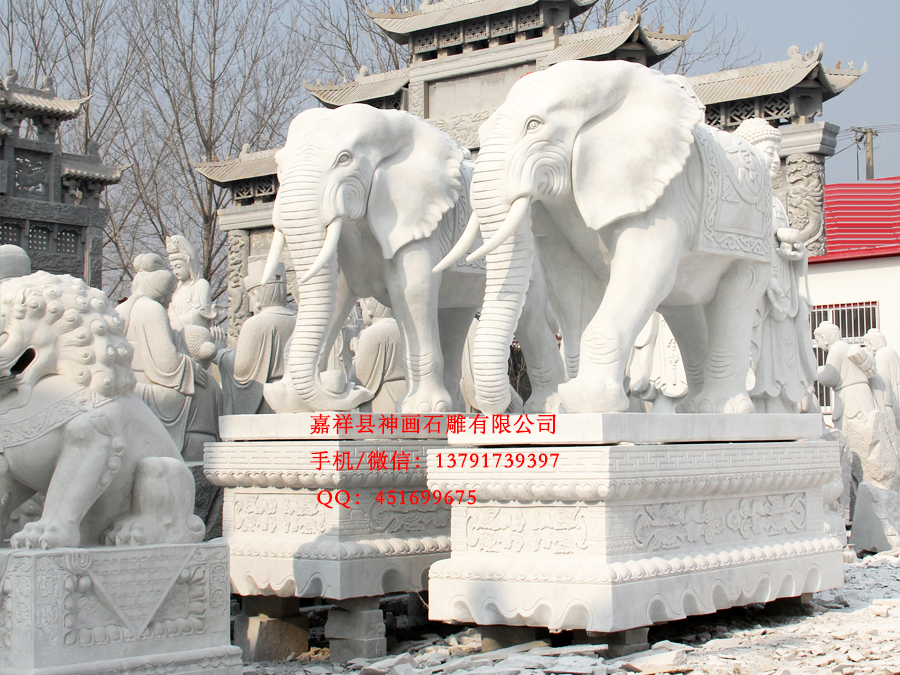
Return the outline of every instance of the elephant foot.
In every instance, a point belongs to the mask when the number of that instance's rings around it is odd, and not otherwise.
[[[537,388],[532,390],[532,394],[525,403],[524,410],[526,414],[545,413],[552,413],[556,414],[566,412],[562,399],[556,387],[551,388]]]
[[[78,547],[80,543],[80,532],[78,526],[68,523],[64,523],[46,518],[42,518],[38,521],[26,524],[23,529],[12,537],[10,543],[12,548],[34,548],[47,549],[61,547]]]
[[[732,391],[721,388],[706,388],[683,406],[679,406],[683,412],[692,413],[746,414],[754,412],[754,405],[747,391]]]
[[[420,383],[405,395],[400,406],[401,413],[408,414],[433,413],[444,413],[452,411],[452,399],[449,393],[442,385],[424,383]]]
[[[620,412],[627,411],[629,407],[629,400],[621,384],[613,382],[607,382],[595,380],[589,380],[582,375],[558,386],[559,394],[566,411],[570,413],[581,412]]]

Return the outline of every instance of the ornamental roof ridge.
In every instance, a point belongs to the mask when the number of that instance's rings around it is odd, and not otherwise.
[[[351,81],[332,84],[315,84],[303,83],[309,92],[339,89],[356,85],[357,86],[372,83],[377,83],[396,80],[409,77],[410,67],[394,70],[363,76],[359,76],[355,79]]]
[[[0,108],[17,110],[52,115],[65,120],[73,119],[79,115],[84,104],[90,100],[90,96],[79,99],[63,99],[57,96],[53,88],[47,90],[21,86],[12,82],[4,82],[0,90]]]

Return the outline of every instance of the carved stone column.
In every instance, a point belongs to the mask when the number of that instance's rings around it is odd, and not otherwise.
[[[806,245],[811,256],[825,255],[826,249],[825,216],[824,212],[825,158],[834,154],[839,126],[825,122],[789,125],[780,128],[783,139],[781,153],[783,160],[783,183],[779,185],[782,179],[776,181],[775,189],[785,204],[791,226],[801,231],[801,239]]]
[[[245,320],[250,316],[249,299],[244,289],[243,280],[248,272],[250,245],[249,231],[241,229],[235,229],[228,232],[228,344],[230,348],[234,348],[242,326]]]

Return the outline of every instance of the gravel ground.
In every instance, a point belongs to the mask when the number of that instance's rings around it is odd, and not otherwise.
[[[651,628],[649,638],[652,650],[616,659],[608,656],[599,645],[565,645],[572,640],[572,632],[550,636],[544,644],[534,643],[481,654],[481,636],[476,626],[450,635],[451,626],[430,624],[411,640],[397,644],[389,658],[379,663],[361,660],[340,665],[330,663],[327,649],[313,649],[292,662],[246,664],[245,675],[328,675],[336,673],[367,675],[461,675],[625,675],[629,673],[694,673],[698,675],[798,675],[826,673],[900,675],[900,552],[894,551],[845,565],[845,589],[815,594],[811,606],[785,601],[728,610]]]

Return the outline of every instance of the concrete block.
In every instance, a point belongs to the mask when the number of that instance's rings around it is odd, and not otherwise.
[[[900,548],[900,493],[878,487],[867,481],[859,484],[851,531],[850,545],[861,551],[878,552]]]
[[[337,638],[342,639],[364,639],[381,638],[385,636],[384,616],[382,610],[378,609],[359,611],[348,611],[336,608],[329,611],[328,618],[324,628],[324,634],[327,639]]]
[[[303,617],[271,618],[264,616],[249,616],[242,614],[236,617],[234,623],[234,644],[241,648],[244,661],[286,660],[291,654],[300,654],[308,651],[308,643],[309,635],[307,619]]]
[[[534,627],[524,626],[489,625],[481,627],[482,645],[482,652],[485,653],[500,649],[534,641],[536,638],[536,631]]]

